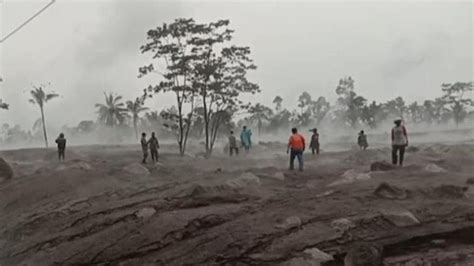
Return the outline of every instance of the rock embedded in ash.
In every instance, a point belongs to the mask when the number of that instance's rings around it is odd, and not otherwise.
[[[141,164],[137,163],[133,163],[133,164],[128,165],[123,168],[123,171],[133,175],[144,176],[148,176],[150,175],[150,171],[144,166]]]
[[[283,266],[321,266],[321,264],[319,263],[313,262],[304,258],[300,257],[295,257],[297,258],[293,258],[278,265]]]
[[[466,192],[468,191],[469,187],[465,186],[447,185],[444,184],[433,188],[427,192],[431,197],[436,198],[461,199],[467,197]]]
[[[11,179],[13,176],[13,171],[10,165],[2,158],[0,158],[0,182]]]
[[[302,223],[301,219],[297,216],[289,216],[291,217],[287,217],[284,221],[277,221],[277,223],[275,226],[276,228],[285,229],[285,230],[295,228],[301,228],[302,224]]]
[[[156,213],[156,210],[154,208],[150,207],[146,207],[139,210],[135,213],[135,216],[138,218],[148,218],[152,216]]]
[[[370,174],[368,173],[360,173],[353,169],[349,169],[351,170],[348,170],[342,174],[340,179],[333,182],[328,185],[330,187],[339,185],[348,184],[352,183],[356,181],[367,180],[371,178]]]
[[[283,181],[285,180],[285,176],[284,173],[280,172],[275,172],[277,173],[274,173],[272,177],[273,177],[279,180]]]
[[[345,232],[353,228],[355,228],[355,224],[353,222],[346,218],[342,218],[334,220],[331,223],[331,227],[337,231],[338,232]]]
[[[352,246],[349,250],[344,259],[344,266],[381,266],[383,262],[383,249],[377,245],[366,243],[359,243]]]
[[[377,161],[373,163],[372,163],[370,167],[370,170],[373,171],[388,171],[396,169],[396,166],[385,161]]]
[[[446,240],[444,239],[435,239],[430,242],[433,244],[439,246],[444,246],[446,244]]]
[[[469,178],[466,180],[466,184],[470,185],[474,185],[474,178]]]
[[[406,227],[410,226],[419,225],[420,221],[410,212],[406,210],[384,210],[382,213],[384,218],[391,222],[393,224],[398,227]]]
[[[308,249],[304,250],[304,256],[306,259],[311,261],[317,263],[321,264],[327,262],[334,260],[334,258],[333,256],[322,251],[317,248],[310,248],[312,249]]]
[[[426,165],[424,169],[426,171],[434,173],[442,173],[446,172],[446,170],[433,163],[429,163],[431,164]]]
[[[408,198],[408,192],[404,189],[399,188],[393,185],[383,182],[378,186],[374,192],[375,195],[381,198],[390,199],[398,199],[400,200]]]
[[[239,177],[229,180],[225,183],[226,185],[232,188],[241,188],[249,186],[259,186],[261,185],[260,178],[254,174],[250,172],[246,172],[239,176]]]

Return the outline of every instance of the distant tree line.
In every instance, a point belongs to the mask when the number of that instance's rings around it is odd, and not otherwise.
[[[217,139],[237,126],[245,124],[254,127],[260,134],[273,132],[294,126],[301,127],[318,127],[324,123],[355,129],[360,126],[375,128],[385,121],[397,117],[413,123],[442,124],[453,120],[456,125],[461,124],[472,111],[473,101],[469,94],[473,91],[472,82],[461,82],[442,84],[441,89],[443,96],[435,99],[408,103],[401,97],[385,102],[370,101],[357,93],[355,80],[351,76],[340,79],[335,88],[337,102],[331,103],[323,96],[314,96],[306,91],[299,96],[296,108],[291,110],[283,107],[284,99],[278,95],[274,97],[272,107],[259,103],[244,103],[240,97],[244,94],[255,94],[260,92],[259,86],[247,79],[247,74],[257,68],[251,57],[250,47],[236,45],[232,43],[234,31],[230,29],[228,20],[219,20],[208,23],[198,23],[191,19],[177,19],[169,24],[164,24],[148,31],[146,43],[140,47],[141,53],[150,55],[150,63],[138,69],[138,78],[153,74],[157,77],[156,84],[149,85],[136,99],[125,101],[122,96],[112,93],[105,94],[104,102],[95,104],[98,117],[96,121],[82,120],[77,126],[69,127],[65,126],[61,129],[70,136],[88,135],[101,130],[129,132],[137,139],[141,130],[154,130],[162,137],[175,137],[178,145],[179,153],[184,156],[189,138],[204,140],[206,155],[211,155]],[[30,102],[39,107],[41,116],[34,124],[31,130],[25,131],[18,126],[2,125],[0,133],[1,140],[5,142],[14,142],[18,140],[36,140],[43,137],[46,147],[48,142],[44,108],[45,104],[60,95],[53,92],[46,92],[43,85],[32,87]],[[155,97],[163,93],[173,94],[176,103],[169,108],[163,108],[159,111],[144,106],[148,98]],[[8,105],[0,99],[0,108],[7,109]]]
[[[314,100],[310,94],[305,91],[299,96],[297,108],[291,111],[282,107],[283,97],[277,96],[273,99],[274,108],[257,103],[249,108],[248,115],[240,122],[255,126],[259,132],[271,132],[281,128],[287,128],[291,126],[306,127],[319,127],[323,121],[336,125],[351,128],[366,126],[373,128],[390,119],[401,118],[407,122],[416,123],[424,123],[428,125],[443,124],[453,121],[457,125],[462,124],[468,115],[474,115],[472,109],[473,101],[468,94],[473,91],[472,82],[465,82],[447,83],[441,85],[442,96],[433,100],[426,100],[421,103],[416,102],[408,103],[401,97],[385,102],[370,101],[355,92],[355,80],[349,76],[340,80],[335,91],[338,97],[336,102],[332,105],[322,96]]]

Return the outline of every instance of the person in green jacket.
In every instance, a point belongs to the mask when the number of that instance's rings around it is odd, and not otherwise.
[[[247,153],[250,149],[252,144],[251,139],[252,133],[250,129],[249,129],[245,126],[244,125],[241,134],[240,133],[241,144],[244,148]]]

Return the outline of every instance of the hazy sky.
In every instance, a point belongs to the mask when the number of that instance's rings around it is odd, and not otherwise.
[[[275,94],[284,97],[284,105],[293,107],[299,94],[306,90],[316,97],[322,95],[334,100],[338,79],[349,74],[354,78],[357,92],[372,100],[386,100],[400,95],[410,101],[438,97],[440,93],[440,83],[473,80],[473,1],[446,1],[442,2],[424,1],[371,1],[367,2],[347,1],[258,1],[226,1],[212,2],[190,1],[80,1],[58,0],[50,8],[0,46],[0,74],[4,80],[1,84],[0,96],[10,104],[10,111],[0,111],[0,122],[6,122],[30,128],[39,115],[38,109],[27,101],[32,84],[51,83],[50,89],[63,96],[46,105],[47,123],[52,126],[75,125],[81,120],[96,120],[94,104],[103,101],[103,92],[116,92],[128,99],[136,98],[148,84],[156,82],[159,76],[151,76],[144,79],[137,79],[138,67],[150,62],[149,55],[142,55],[139,50],[140,45],[146,43],[146,31],[178,17],[191,17],[200,22],[229,18],[236,35],[233,43],[250,46],[258,69],[250,77],[261,86],[262,94],[249,99],[270,104]],[[3,37],[50,1],[31,1],[4,0],[1,6],[1,28]],[[160,109],[173,103],[174,97],[159,96],[147,104],[152,108]]]

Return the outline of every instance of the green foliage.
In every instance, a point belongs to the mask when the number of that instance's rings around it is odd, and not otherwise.
[[[239,97],[242,93],[249,93],[253,94],[259,92],[259,86],[247,80],[247,71],[257,69],[250,57],[250,47],[224,46],[227,42],[231,40],[233,31],[228,28],[229,20],[220,20],[218,21],[202,25],[203,33],[200,37],[193,39],[194,49],[198,57],[194,61],[192,80],[193,87],[197,90],[202,106],[202,112],[198,113],[202,117],[204,132],[206,151],[209,156],[211,154],[221,124],[226,125],[221,120],[234,112],[233,110],[237,108],[243,109],[245,106]]]
[[[138,139],[138,123],[140,119],[139,117],[140,113],[141,113],[148,110],[150,108],[142,106],[144,103],[142,99],[136,97],[135,101],[127,101],[126,103],[126,107],[128,112],[132,119],[132,123],[134,128],[136,138]]]
[[[114,96],[112,93],[108,94],[104,93],[105,99],[105,104],[98,103],[94,106],[99,109],[97,110],[98,116],[98,121],[103,124],[109,127],[114,127],[119,125],[123,125],[128,117],[127,109],[122,101],[121,103],[123,97],[118,95]]]
[[[457,82],[453,84],[450,83],[442,84],[442,90],[445,94],[442,98],[445,104],[449,106],[454,120],[457,125],[462,122],[463,122],[466,117],[468,113],[467,107],[473,105],[473,100],[465,97],[465,94],[473,90],[473,82]]]
[[[340,96],[337,101],[340,108],[336,113],[341,121],[349,125],[354,129],[357,125],[361,116],[363,108],[366,102],[365,98],[356,94],[354,90],[354,81],[350,76],[346,78],[340,79],[339,83],[336,89],[336,94]]]
[[[170,92],[175,94],[177,106],[177,114],[172,114],[162,110],[162,116],[173,121],[173,127],[178,126],[177,130],[172,129],[176,133],[180,154],[184,155],[194,110],[195,97],[197,93],[196,89],[192,85],[192,79],[193,63],[197,58],[197,52],[195,43],[206,30],[202,25],[198,24],[192,19],[176,19],[171,25],[165,23],[160,27],[148,31],[147,36],[148,42],[140,47],[141,52],[151,54],[151,57],[154,62],[148,65],[139,68],[139,77],[153,73],[158,74],[163,78],[158,84],[149,86],[144,90],[145,96],[153,97],[153,94]],[[185,106],[188,111],[185,115]]]
[[[168,123],[169,128],[176,132],[181,154],[184,154],[187,140],[193,121],[200,119],[205,133],[206,152],[210,155],[224,114],[232,114],[234,109],[245,107],[239,99],[240,93],[256,93],[260,91],[257,85],[248,81],[246,77],[248,71],[257,69],[250,57],[250,47],[226,46],[224,45],[232,39],[233,30],[228,29],[229,20],[219,20],[215,22],[200,24],[191,19],[178,19],[170,24],[166,24],[148,32],[149,42],[141,47],[142,53],[151,53],[155,63],[139,68],[140,76],[155,73],[160,74],[163,79],[157,85],[148,87],[145,91],[145,95],[150,96],[156,93],[167,92],[175,92],[177,103],[177,113],[162,112],[162,116],[172,123]],[[195,112],[195,107],[202,107],[201,112]],[[163,71],[159,70],[161,66],[165,69]],[[185,105],[188,113],[184,113]],[[156,60],[161,59],[161,65]]]
[[[388,113],[389,117],[393,119],[394,118],[400,118],[404,119],[405,115],[407,111],[407,106],[406,108],[405,102],[402,97],[398,97],[393,100],[388,101],[385,105],[384,107]]]
[[[266,106],[259,103],[256,104],[249,107],[248,112],[250,115],[248,118],[248,122],[257,124],[258,132],[260,134],[262,133],[263,125],[265,121],[269,121],[271,118],[273,114],[273,110],[270,108]]]
[[[273,101],[273,102],[275,105],[275,109],[276,113],[280,112],[282,109],[282,104],[283,100],[280,96],[276,96]]]
[[[0,109],[3,109],[8,110],[9,106],[7,103],[3,102],[2,98],[1,100],[0,98]]]
[[[31,98],[29,100],[30,103],[34,104],[39,106],[41,114],[41,122],[43,129],[43,133],[45,142],[45,146],[48,147],[48,142],[47,135],[45,118],[44,111],[44,105],[51,100],[59,96],[60,95],[53,92],[49,93],[44,91],[43,89],[46,85],[41,85],[39,86],[33,86],[33,90],[30,91]]]
[[[365,105],[362,110],[361,115],[361,120],[366,124],[372,128],[376,128],[378,124],[387,118],[387,113],[384,109],[384,108],[382,104],[378,104],[374,101],[369,105]]]

